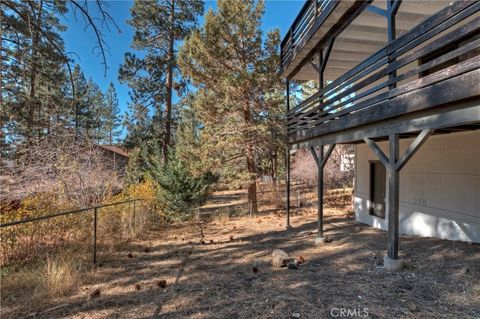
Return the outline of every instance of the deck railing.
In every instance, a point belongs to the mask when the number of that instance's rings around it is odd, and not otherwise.
[[[480,2],[457,1],[443,9],[381,49],[335,80],[288,112],[288,143],[292,143],[371,122],[376,119],[367,112],[354,120],[346,116],[364,109],[379,110],[375,107],[395,99],[405,97],[404,101],[397,99],[392,107],[384,108],[384,118],[398,115],[415,109],[404,106],[413,98],[406,93],[420,90],[436,83],[467,73],[480,68],[480,57],[478,48],[480,47]],[[433,103],[441,104],[451,102],[460,92],[441,92],[430,94],[428,101],[418,99],[417,103]]]
[[[306,1],[283,40],[281,44],[281,59],[282,67],[288,64],[304,39],[309,34],[317,19],[328,5],[337,1],[331,0],[309,0]]]

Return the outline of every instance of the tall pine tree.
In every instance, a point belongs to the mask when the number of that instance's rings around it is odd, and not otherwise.
[[[257,213],[256,179],[258,175],[258,157],[267,147],[271,134],[272,123],[268,119],[271,114],[278,114],[282,104],[279,98],[281,90],[278,69],[279,30],[267,33],[264,41],[260,23],[264,12],[264,1],[247,1],[223,0],[217,2],[217,12],[211,10],[207,13],[203,28],[193,33],[186,41],[180,52],[179,62],[183,73],[191,78],[198,89],[194,103],[198,117],[206,127],[202,131],[206,153],[209,157],[216,158],[223,171],[223,178],[243,179],[248,186],[248,201],[250,214]]]
[[[162,121],[163,131],[161,136],[164,161],[168,160],[168,150],[171,144],[172,136],[172,102],[174,88],[181,96],[185,87],[185,83],[177,66],[176,44],[183,40],[196,26],[197,16],[203,13],[203,0],[170,0],[140,1],[136,0],[131,10],[132,18],[129,22],[135,30],[132,46],[134,50],[143,51],[142,58],[129,52],[125,56],[125,61],[120,70],[120,79],[128,84],[132,91],[132,100],[135,105],[140,104],[152,109],[156,113],[153,118],[158,121]]]
[[[64,14],[67,10],[64,2],[42,0],[36,1],[16,1],[7,0],[0,1],[1,21],[1,78],[2,82],[1,103],[1,123],[2,149],[12,143],[41,136],[47,134],[53,125],[52,121],[64,111],[63,107],[61,89],[66,77],[63,67],[65,60],[63,53],[64,45],[59,33],[66,29],[59,21],[58,16]]]
[[[74,74],[69,53],[65,52],[64,43],[61,34],[66,28],[60,21],[60,17],[65,16],[69,7],[74,9],[75,17],[82,17],[86,27],[94,30],[97,45],[94,50],[102,57],[102,63],[106,69],[106,47],[101,26],[108,27],[116,24],[105,9],[103,1],[92,2],[72,0],[66,1],[44,0],[1,0],[0,5],[0,16],[1,28],[0,49],[1,53],[0,68],[2,89],[0,95],[0,135],[2,156],[15,157],[15,144],[34,142],[33,138],[41,137],[59,129],[63,130],[79,124],[82,116],[78,116],[81,110],[75,104],[75,76],[81,76],[78,72]],[[98,89],[90,82],[91,93],[98,98]],[[98,16],[91,15],[90,5],[96,6]],[[89,102],[98,105],[97,101]]]
[[[101,130],[102,142],[110,145],[117,144],[119,140],[121,133],[121,117],[118,98],[114,84],[110,83],[109,87],[103,95],[104,99],[101,112]]]

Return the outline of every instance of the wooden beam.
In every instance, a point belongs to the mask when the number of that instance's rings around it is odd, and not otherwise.
[[[324,232],[323,217],[324,219],[323,210],[323,204],[324,200],[323,196],[324,180],[324,174],[323,168],[321,164],[324,160],[324,145],[320,145],[319,154],[317,158],[318,159],[317,164],[317,179],[318,177],[317,198],[318,203],[317,212],[317,223],[318,233],[317,238],[324,238]]]
[[[415,139],[409,147],[395,164],[394,170],[398,172],[404,167],[409,160],[418,150],[426,141],[431,134],[433,134],[434,130],[435,129],[426,129],[421,131],[421,132]]]
[[[297,44],[296,52],[285,62],[281,72],[284,76],[288,74],[292,79],[305,63],[305,60],[311,59],[312,56],[318,52],[319,48],[325,47],[331,37],[337,37],[363,10],[373,0],[361,1],[346,1],[330,0],[318,17],[308,33],[302,41]],[[301,51],[305,52],[302,57]],[[332,24],[328,25],[329,20]]]
[[[290,150],[288,146],[288,144],[286,148],[285,164],[286,172],[285,177],[286,181],[286,227],[287,231],[290,227],[291,229],[290,222]],[[289,111],[290,107],[290,83],[288,79],[286,81],[286,106],[287,112]]]
[[[389,44],[393,42],[396,38],[396,13],[398,10],[399,0],[396,1],[392,0],[387,0],[387,10],[388,14],[387,19],[387,36]],[[390,81],[397,75],[397,71],[395,70],[388,73],[388,77]],[[389,53],[388,60],[388,64],[394,63],[396,58],[392,58]],[[391,90],[396,88],[396,83],[389,84],[389,89]]]
[[[388,157],[385,154],[375,142],[369,138],[366,137],[362,139],[366,142],[366,143],[380,160],[385,167],[388,168],[390,164],[389,161]]]
[[[328,38],[332,35],[338,38],[338,35],[361,14],[372,1],[353,1],[351,5],[347,5],[348,1],[344,2],[339,2],[335,1],[335,7],[338,3],[338,10],[341,6],[344,13],[339,20],[337,17],[337,23],[333,24],[329,23],[322,24],[326,21],[316,21],[314,26],[311,31],[315,33],[310,42],[310,36],[296,46],[295,53],[282,62],[282,71],[283,76],[295,77],[295,74],[300,70],[302,65],[317,52],[317,47],[324,47]],[[423,16],[431,16],[422,23],[413,28],[410,32],[401,36],[391,49],[395,50],[397,46],[402,46],[412,40],[410,37],[418,37],[417,32],[430,29],[432,25],[441,23],[442,20],[448,19],[467,7],[475,5],[475,1],[455,1],[451,3],[443,2],[438,5],[435,4],[424,7],[417,2],[411,3],[408,1],[401,5],[401,9],[398,13],[399,19],[403,19],[407,11],[412,17],[412,21],[416,21]],[[338,11],[329,6],[328,15],[338,15]],[[383,8],[381,1],[377,5]],[[412,10],[406,9],[412,6]],[[414,14],[418,17],[413,19]],[[322,20],[320,16],[317,20]],[[422,10],[426,8],[425,13]],[[323,20],[327,19],[323,16]]]
[[[324,156],[324,158],[321,164],[322,169],[324,168],[327,162],[327,161],[331,155],[334,149],[336,144],[331,144],[328,149]]]
[[[398,251],[399,243],[398,245],[399,229],[399,172],[394,169],[394,166],[398,159],[399,149],[399,138],[397,134],[391,134],[389,137],[389,166],[387,167],[387,179],[386,202],[386,212],[388,220],[388,257],[394,260],[398,259]]]
[[[312,155],[317,166],[318,168],[319,164],[317,163],[319,163],[319,159],[317,153],[315,149],[315,147],[310,147],[309,149]]]
[[[323,53],[322,64],[320,71],[323,73],[328,62],[333,45],[335,41],[335,37],[332,37],[329,41],[327,47]]]
[[[368,5],[366,9],[367,10],[371,12],[381,16],[383,17],[387,17],[387,10],[383,9],[373,5]]]
[[[394,0],[392,4],[391,10],[391,14],[396,15],[400,6],[402,2],[402,0]],[[432,15],[435,12],[431,12]]]
[[[322,144],[341,143],[352,143],[362,141],[365,135],[371,138],[378,138],[392,133],[403,134],[420,131],[426,129],[433,129],[448,128],[460,125],[470,125],[480,123],[480,106],[473,100],[466,105],[458,106],[458,104],[454,104],[437,109],[437,108],[427,110],[420,113],[408,114],[402,117],[387,120],[381,123],[373,123],[364,126],[352,128],[341,132],[337,132],[325,135],[309,140],[297,143],[291,144],[292,149],[308,148]]]
[[[318,154],[314,147],[309,148],[310,151],[316,163],[317,167],[317,198],[318,202],[317,213],[317,218],[318,238],[324,238],[323,223],[323,203],[324,173],[324,168],[336,144],[331,144],[326,152],[324,152],[324,145],[320,145],[320,150],[319,148]]]
[[[378,29],[382,29],[387,30],[386,19],[383,17],[379,16],[374,13],[370,11],[364,11],[357,19],[353,21],[351,25],[357,27],[366,27]],[[414,17],[413,22],[405,19],[401,19],[404,17],[399,13],[397,15],[397,31],[408,31],[414,26],[417,21],[418,23],[418,17]]]
[[[448,103],[452,103],[467,98],[476,97],[480,95],[480,71],[478,67],[480,64],[480,57],[477,58],[473,58],[454,66],[417,80],[411,82],[398,88],[393,91],[388,92],[388,99],[398,94],[397,98],[380,101],[379,100],[374,108],[367,108],[359,109],[360,103],[350,108],[353,113],[317,126],[311,129],[303,131],[288,137],[289,144],[297,141],[331,133],[337,131],[344,130],[373,122],[379,121],[417,111]],[[454,76],[458,73],[462,75]]]

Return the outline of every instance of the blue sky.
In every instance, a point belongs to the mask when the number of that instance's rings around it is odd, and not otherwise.
[[[130,13],[129,9],[132,5],[132,1],[118,1],[107,1],[109,6],[108,10],[121,30],[121,34],[112,28],[111,31],[105,30],[104,35],[109,48],[109,53],[107,56],[108,69],[106,77],[104,74],[104,70],[101,64],[101,58],[97,56],[98,51],[94,51],[95,43],[95,37],[93,31],[90,29],[85,30],[85,25],[82,19],[75,20],[73,12],[69,12],[67,18],[64,22],[68,27],[67,31],[63,34],[67,51],[74,52],[77,54],[72,56],[81,67],[87,78],[91,77],[101,87],[104,92],[111,81],[117,89],[122,115],[127,108],[129,100],[128,93],[129,89],[127,85],[120,84],[118,80],[118,70],[120,65],[123,61],[124,53],[132,50],[130,46],[133,34],[133,30],[126,22],[130,17]],[[265,32],[274,28],[279,28],[281,32],[282,38],[292,23],[304,2],[303,0],[292,1],[284,0],[267,0],[264,18],[262,27]],[[216,5],[215,1],[205,1],[205,8],[206,12],[210,8],[215,9]],[[200,24],[204,21],[200,18]]]

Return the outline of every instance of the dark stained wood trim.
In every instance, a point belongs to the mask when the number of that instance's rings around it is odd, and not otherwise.
[[[364,1],[355,1],[354,6],[348,9],[341,19],[332,27],[328,34],[325,35],[323,40],[318,43],[306,56],[287,76],[289,78],[293,78],[295,75],[307,61],[312,59],[312,58],[320,48],[325,47],[328,42],[330,38],[335,37],[339,34],[364,10],[367,5],[374,0],[366,0]],[[324,12],[321,13],[308,36],[309,40],[324,22],[328,16],[333,12],[334,8],[331,11],[325,12],[325,17],[321,16]],[[287,69],[289,64],[294,60],[295,54],[289,60],[282,64],[282,68],[281,73],[283,74],[286,69]],[[297,46],[302,48],[308,42],[305,37],[304,41]],[[338,1],[335,1],[335,7],[338,3]]]
[[[349,110],[354,110],[357,108],[351,109],[346,109],[339,112],[332,113],[332,111],[337,110],[346,105],[374,93],[379,90],[388,86],[393,82],[398,82],[417,74],[420,74],[424,71],[441,64],[451,59],[462,55],[470,51],[480,47],[480,39],[479,39],[468,43],[468,44],[419,66],[413,69],[387,81],[379,84],[340,103],[332,105],[323,109],[323,112],[315,114],[315,117],[312,117],[307,120],[302,120],[298,119],[294,122],[294,117],[287,121],[290,127],[288,132],[295,132],[315,126],[320,123],[349,112]],[[381,94],[363,102],[360,104],[364,106],[368,105],[367,101],[378,101],[383,97],[390,97],[388,92]],[[354,85],[353,90],[348,90],[348,94],[340,94],[338,98],[342,98],[354,92],[358,88]],[[303,116],[307,116],[313,112],[308,112]],[[382,72],[382,76],[386,76],[386,72]],[[292,127],[293,123],[297,126]]]
[[[421,132],[415,139],[408,148],[403,154],[393,167],[395,171],[399,172],[407,163],[419,149],[426,141],[431,134],[433,134],[434,130],[435,129],[425,129],[421,131]]]
[[[382,163],[386,168],[389,168],[390,166],[389,159],[388,157],[374,141],[369,138],[365,137],[363,139],[365,142],[370,148]]]
[[[417,113],[407,114],[403,116],[387,120],[380,123],[370,123],[367,125],[325,135],[290,145],[290,149],[299,149],[323,144],[340,143],[357,143],[367,136],[372,139],[387,136],[391,133],[414,136],[418,132],[425,129],[434,129],[438,132],[447,130],[449,131],[460,126],[462,130],[480,128],[480,105],[478,105],[478,100],[475,98],[462,102],[445,105],[441,107],[428,109]]]
[[[389,146],[388,156],[389,162],[389,166],[386,167],[387,173],[386,205],[386,212],[388,223],[388,232],[387,236],[388,246],[388,257],[394,260],[398,259],[399,235],[399,172],[394,170],[394,166],[399,157],[399,138],[398,134],[390,134],[388,142]]]
[[[288,137],[288,143],[295,143],[305,139],[366,124],[366,123],[379,121],[443,104],[460,100],[480,95],[480,56],[461,63],[410,83],[386,93],[389,98],[394,97],[394,98],[382,101],[367,108],[363,108],[354,113],[342,117],[333,121],[327,122],[312,129],[307,131],[302,131]]]
[[[387,10],[380,8],[374,5],[368,5],[366,8],[366,10],[384,17],[387,17]]]
[[[414,47],[429,39],[480,10],[480,2],[458,1],[440,11],[436,14],[428,19],[423,23],[413,29],[409,32],[401,36],[390,44],[381,49],[352,69],[331,83],[322,90],[315,94],[298,106],[290,111],[289,114],[297,113],[303,109],[313,100],[318,100],[318,96],[334,89],[339,90],[342,83],[345,87],[348,83],[347,80],[353,77],[357,73],[375,63],[380,59],[389,55],[393,59],[408,51]],[[351,79],[350,83],[355,81]]]

